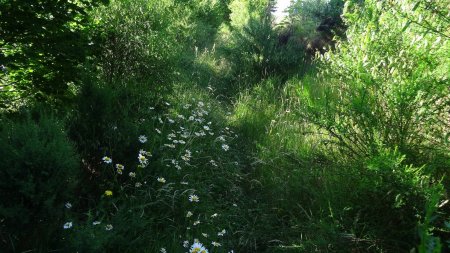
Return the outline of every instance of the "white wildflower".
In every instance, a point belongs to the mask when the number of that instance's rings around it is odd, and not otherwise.
[[[64,229],[70,229],[73,225],[73,223],[71,222],[66,222],[63,226]]]
[[[194,194],[189,196],[189,201],[192,202],[199,202],[199,197],[196,195]]]
[[[144,135],[140,135],[138,139],[139,141],[139,142],[143,143],[147,142],[147,137]]]
[[[106,156],[102,158],[103,162],[105,162],[107,164],[111,164],[112,163],[112,159],[110,157]]]
[[[138,155],[138,159],[140,163],[145,165],[146,163],[147,165],[148,160],[144,155],[140,154]]]
[[[199,242],[194,242],[194,243],[191,247],[189,253],[208,253],[208,250]]]

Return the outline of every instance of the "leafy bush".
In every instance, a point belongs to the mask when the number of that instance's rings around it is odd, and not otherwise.
[[[379,155],[370,158],[366,163],[364,168],[360,168],[360,172],[354,172],[362,178],[354,184],[353,194],[349,193],[352,211],[347,212],[348,217],[352,217],[352,225],[354,233],[367,236],[367,245],[379,250],[383,249],[392,252],[399,252],[405,249],[413,249],[418,242],[417,227],[421,216],[425,215],[426,204],[436,191],[443,186],[433,181],[431,177],[426,175],[424,167],[419,168],[409,165],[405,165],[405,156],[400,154],[395,150],[380,148]]]
[[[3,199],[0,205],[1,228],[0,233],[0,244],[3,249],[12,252],[21,252],[29,250],[40,252],[47,252],[60,246],[61,234],[65,220],[64,204],[74,198],[74,188],[78,179],[79,160],[74,148],[63,130],[63,125],[54,118],[41,113],[27,113],[14,120],[1,118],[0,125],[0,156],[2,160],[0,167],[0,191]]]
[[[95,50],[91,43],[94,40],[91,33],[93,24],[91,23],[87,12],[94,7],[107,2],[107,0],[85,0],[72,2],[68,1],[56,3],[50,0],[38,1],[31,1],[25,0],[15,1],[1,0],[0,5],[1,12],[0,31],[0,46],[2,50],[0,57],[0,63],[8,68],[9,79],[3,87],[10,92],[0,94],[4,98],[9,98],[5,102],[18,98],[11,94],[19,92],[19,98],[32,97],[51,101],[65,99],[73,95],[71,89],[71,84],[78,82],[80,77],[78,69],[80,63],[84,63],[88,57],[94,54]]]
[[[218,38],[218,51],[223,57],[229,61],[231,72],[231,82],[248,88],[249,84],[256,83],[265,78],[276,75],[286,78],[287,75],[294,73],[303,67],[304,54],[304,50],[301,44],[295,43],[279,43],[277,31],[273,28],[273,19],[271,14],[272,2],[260,1],[235,0],[230,3],[230,23],[221,26],[220,36]]]
[[[424,2],[418,1],[412,11],[412,4],[403,2],[383,3],[367,0],[363,5],[353,4],[350,0],[346,6],[345,18],[349,27],[347,33],[348,41],[338,43],[335,50],[327,53],[319,59],[323,64],[320,80],[324,89],[319,96],[303,99],[311,103],[305,103],[305,117],[329,133],[333,142],[337,143],[341,153],[348,157],[365,157],[377,151],[377,139],[390,148],[398,147],[399,151],[418,161],[422,158],[422,162],[431,161],[430,156],[439,154],[444,155],[448,147],[448,143],[445,139],[450,127],[448,117],[450,91],[448,85],[446,69],[450,67],[445,55],[450,46],[448,38],[441,34],[412,21],[408,17],[432,15]],[[429,21],[437,30],[441,28],[445,19],[433,15]],[[405,9],[413,13],[406,18],[403,14]]]
[[[170,78],[178,61],[184,45],[174,42],[181,39],[184,31],[181,25],[184,19],[180,10],[173,0],[158,1],[128,0],[126,1],[111,1],[109,6],[97,9],[93,15],[99,24],[102,40],[100,45],[102,52],[98,60],[103,78],[106,82],[113,83],[133,81],[144,83],[151,89],[164,89],[170,86]]]

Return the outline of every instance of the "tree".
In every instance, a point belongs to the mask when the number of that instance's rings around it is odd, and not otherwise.
[[[42,100],[53,100],[68,97],[70,84],[79,81],[80,72],[76,70],[78,65],[86,60],[86,57],[92,54],[94,45],[91,37],[88,32],[91,26],[87,11],[102,3],[106,4],[107,0],[87,0],[65,1],[43,0],[0,0],[0,63],[8,68],[7,74],[8,80],[1,83],[2,95],[9,97],[15,93],[19,98],[32,97]]]

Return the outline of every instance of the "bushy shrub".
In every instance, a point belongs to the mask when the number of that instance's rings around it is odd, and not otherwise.
[[[170,77],[174,70],[183,48],[183,43],[176,42],[183,39],[184,30],[181,25],[185,19],[174,1],[170,0],[160,1],[128,0],[126,1],[113,1],[106,7],[97,9],[93,14],[94,18],[98,24],[102,39],[102,43],[98,45],[102,52],[97,60],[104,80],[110,83],[137,81],[147,85],[149,89],[163,89],[170,86]]]
[[[0,5],[2,18],[0,22],[0,46],[2,50],[0,57],[1,64],[7,66],[9,81],[1,84],[6,87],[0,95],[4,107],[18,99],[31,98],[53,102],[66,101],[73,96],[72,87],[80,81],[79,65],[85,62],[88,57],[95,55],[95,48],[91,42],[95,40],[92,36],[95,25],[91,22],[88,12],[95,7],[108,2],[107,0],[85,0],[73,2],[68,1],[56,3],[52,1],[34,1],[23,0],[19,1],[0,1]]]
[[[361,178],[355,186],[354,193],[350,195],[352,200],[351,211],[347,213],[352,218],[354,233],[367,236],[367,246],[371,245],[379,250],[383,249],[392,252],[399,252],[405,249],[413,249],[419,242],[417,226],[421,217],[425,215],[425,210],[428,200],[433,197],[434,192],[442,186],[438,183],[433,181],[431,177],[426,175],[423,167],[420,168],[405,164],[405,156],[398,153],[399,151],[380,148],[379,154],[369,159],[365,164],[364,168],[360,168],[360,172],[355,172],[355,174],[359,174]]]
[[[257,1],[235,0],[230,3],[230,23],[223,24],[218,39],[218,51],[224,58],[228,60],[231,68],[232,82],[244,87],[253,83],[257,83],[262,79],[275,75],[285,78],[287,75],[297,71],[303,67],[304,53],[302,45],[297,43],[280,43],[278,37],[278,32],[275,30],[271,13],[272,3],[264,1]]]
[[[74,200],[74,188],[78,179],[79,160],[72,143],[67,139],[62,123],[50,116],[41,113],[21,115],[14,120],[10,120],[3,117],[0,121],[0,156],[2,160],[0,167],[0,191],[2,195],[2,200],[0,204],[0,215],[1,219],[0,226],[0,244],[3,250],[11,252],[19,252],[28,251],[45,252],[58,248],[61,240],[65,214],[65,203]]]
[[[445,57],[450,45],[448,38],[441,34],[440,30],[448,21],[436,15],[432,15],[424,2],[420,1],[416,4],[399,2],[385,3],[374,1],[365,1],[364,5],[354,4],[350,0],[346,7],[345,17],[348,25],[347,40],[337,43],[336,49],[323,55],[320,60],[323,65],[319,81],[324,90],[317,98],[305,98],[305,117],[328,132],[343,154],[348,157],[364,157],[377,151],[377,139],[390,148],[397,148],[409,158],[427,162],[433,160],[427,157],[448,152],[448,143],[446,136],[450,128],[448,112],[450,108],[449,100],[450,94],[447,78],[449,64]],[[428,28],[416,23],[415,16],[429,16],[433,27]]]

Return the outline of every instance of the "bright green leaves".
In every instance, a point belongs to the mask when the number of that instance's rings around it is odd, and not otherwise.
[[[329,105],[337,109],[337,120],[343,129],[352,129],[340,134],[342,138],[356,146],[369,146],[381,137],[382,143],[392,148],[399,147],[402,152],[422,153],[426,146],[438,152],[444,152],[446,146],[439,132],[449,128],[449,124],[437,119],[448,117],[449,104],[445,105],[441,101],[449,98],[448,83],[442,82],[443,69],[450,69],[448,61],[449,47],[449,40],[438,31],[443,22],[437,15],[433,16],[428,9],[422,8],[421,4],[408,7],[411,3],[397,2],[381,5],[376,1],[366,1],[363,5],[347,1],[345,17],[348,28],[346,42],[338,43],[334,51],[326,53],[320,59],[324,67],[321,75],[331,83],[327,87],[332,93],[339,94]],[[412,18],[421,16],[428,18],[428,24],[435,24],[429,29]],[[411,13],[411,19],[405,13]],[[370,152],[358,155],[369,155]],[[417,104],[428,105],[422,107]]]

